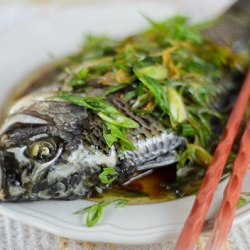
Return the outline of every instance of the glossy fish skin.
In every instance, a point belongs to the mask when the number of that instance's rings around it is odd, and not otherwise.
[[[121,152],[118,144],[107,148],[102,129],[102,120],[94,113],[82,107],[66,102],[58,100],[38,101],[32,102],[11,115],[4,126],[6,129],[2,132],[0,145],[1,179],[1,197],[3,201],[17,201],[51,199],[74,199],[91,196],[94,190],[100,192],[102,188],[109,188],[109,185],[101,184],[99,176],[103,167],[113,167],[118,174],[117,182],[123,182],[131,178],[137,167],[151,161],[157,160],[166,164],[176,162],[176,152],[185,147],[185,139],[172,133],[168,134],[158,122],[150,116],[137,116],[129,112],[128,107],[117,98],[112,98],[112,104],[125,114],[140,123],[139,129],[127,129],[127,136],[139,149],[135,152],[125,151],[122,159],[118,158]],[[49,154],[37,153],[34,144],[43,141],[47,142],[42,145],[50,150]],[[13,122],[16,116],[24,122]]]

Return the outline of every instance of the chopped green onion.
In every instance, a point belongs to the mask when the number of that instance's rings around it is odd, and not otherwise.
[[[119,199],[115,199],[117,200],[114,200],[108,203],[107,205],[114,205],[119,208],[121,208],[125,206],[127,204],[128,200]]]
[[[109,148],[111,147],[114,142],[117,142],[117,137],[111,134],[110,134],[103,132],[103,134]]]
[[[72,95],[66,92],[66,93],[61,91],[60,93],[59,91],[59,98],[61,98],[69,101],[75,104],[86,107],[87,108],[98,111],[101,111],[105,113],[114,114],[119,114],[119,111],[115,108],[113,106],[109,105],[104,101],[100,100],[104,97],[88,97],[78,96]]]
[[[228,48],[217,45],[203,37],[200,27],[190,25],[186,17],[179,16],[157,23],[146,17],[152,27],[146,31],[121,41],[116,41],[103,37],[88,36],[84,47],[76,54],[71,57],[72,61],[65,61],[65,78],[60,78],[62,82],[73,87],[69,92],[60,92],[58,97],[92,110],[103,120],[103,135],[109,148],[114,144],[116,148],[122,154],[126,150],[137,150],[131,137],[126,136],[126,129],[138,128],[139,124],[130,116],[126,117],[122,114],[106,100],[107,95],[112,98],[111,94],[126,101],[133,113],[142,114],[142,120],[144,115],[149,114],[162,124],[163,128],[175,133],[179,136],[185,136],[189,145],[197,145],[193,147],[189,147],[183,154],[180,150],[177,154],[179,159],[178,167],[194,164],[205,167],[210,163],[211,156],[208,152],[212,151],[212,142],[216,144],[218,140],[217,129],[212,129],[211,117],[215,117],[218,125],[223,124],[228,118],[227,114],[218,114],[214,108],[214,104],[219,94],[224,92],[224,87],[217,84],[219,79],[228,79],[226,84],[230,91],[236,89],[233,81],[225,75],[229,70],[238,71],[244,69],[248,62],[244,55],[236,54]],[[81,97],[80,93],[87,93],[90,88],[102,89],[99,97]]]
[[[86,78],[88,74],[88,70],[85,68],[81,68],[77,73],[76,75],[78,79],[82,79]]]
[[[74,79],[76,80],[71,80],[67,82],[67,85],[70,86],[81,86],[85,84],[85,82],[83,80],[79,79]]]
[[[91,227],[95,225],[100,219],[102,215],[104,206],[113,205],[119,208],[121,208],[125,206],[127,204],[128,200],[121,199],[117,199],[106,203],[104,200],[91,206],[81,209],[75,212],[74,214],[82,214],[88,212],[86,219],[86,223],[88,227]]]
[[[189,144],[188,143],[187,148],[191,148],[194,149],[194,154],[191,156],[195,162],[199,164],[200,166],[207,167],[209,166],[212,160],[212,156],[203,148],[197,145],[193,144]]]
[[[123,98],[125,100],[127,100],[132,99],[132,98],[137,96],[137,91],[135,90],[133,91],[131,91],[125,94]]]
[[[142,83],[151,91],[154,96],[156,100],[157,105],[159,106],[164,113],[168,113],[169,108],[169,104],[167,98],[167,96],[162,85],[156,80],[146,75],[145,75],[138,71],[134,69],[134,72],[135,74]]]
[[[117,178],[118,174],[116,173],[114,168],[103,168],[103,172],[99,175],[100,181],[101,179],[101,183],[105,184],[109,184],[111,183]]]
[[[110,86],[104,91],[103,96],[107,96],[108,95],[124,88],[128,86],[127,84],[120,84],[116,86]]]
[[[85,83],[84,79],[88,76],[88,70],[84,68],[82,68],[76,73],[77,74],[73,76],[72,79],[67,82],[66,85],[75,87],[84,85]]]
[[[94,110],[98,110],[105,113],[110,114],[118,114],[120,113],[116,108],[112,106],[107,104],[106,102],[102,101],[98,101],[92,100],[94,101],[89,100],[88,103],[90,105],[94,108],[96,109]]]
[[[102,126],[106,127],[103,129],[104,133],[104,137],[107,143],[108,147],[112,147],[110,146],[115,142],[119,142],[121,146],[122,150],[122,154],[124,150],[136,150],[136,148],[133,143],[129,141],[126,137],[126,135],[119,130],[119,128],[111,124],[106,123]]]
[[[241,196],[240,197],[237,204],[237,208],[239,208],[246,204],[247,200]]]
[[[138,114],[149,114],[153,115],[155,113],[151,110],[145,110],[141,109],[143,110],[137,109],[131,109],[131,112]]]
[[[186,162],[188,159],[192,159],[192,155],[193,156],[195,152],[195,148],[191,147],[187,147],[187,148],[180,156],[180,157],[177,167],[178,168],[184,167]]]
[[[167,76],[167,70],[160,66],[149,66],[142,68],[138,71],[145,75],[147,75],[147,76],[157,80],[164,80]]]
[[[113,142],[117,142],[119,138],[121,146],[123,146],[123,150],[136,150],[136,148],[134,144],[126,138],[126,137],[125,133],[121,132],[121,131],[118,127],[114,125],[109,123],[105,123],[106,128],[104,128],[104,136],[106,140],[108,145],[112,145]]]
[[[100,219],[102,214],[103,208],[103,206],[99,203],[92,205],[88,212],[87,216],[86,221],[87,226],[90,227],[94,226]]]
[[[178,93],[174,88],[170,87],[166,87],[166,93],[169,105],[170,118],[173,126],[175,123],[179,124],[185,121],[186,121],[187,117],[185,106],[181,98]]]
[[[98,112],[98,115],[105,121],[109,123],[120,127],[131,128],[138,128],[139,126],[139,124],[131,119],[125,116],[117,114],[111,114],[107,115],[102,112]]]
[[[250,196],[250,192],[241,192],[242,194],[246,196]]]
[[[196,130],[191,126],[193,125],[186,123],[182,123],[184,124],[181,124],[182,129],[181,134],[183,136],[194,136],[196,134]]]
[[[60,91],[59,94],[59,98],[67,100],[73,103],[99,112],[97,113],[102,120],[109,123],[111,126],[103,126],[103,135],[109,148],[113,143],[118,141],[117,137],[123,149],[134,150],[137,148],[127,139],[125,134],[120,131],[118,127],[125,128],[138,128],[139,124],[133,120],[127,117],[120,114],[118,110],[114,107],[108,104],[101,99],[104,97],[84,97],[72,95],[66,92]]]
[[[68,95],[59,95],[59,98],[69,101],[77,105],[85,107],[91,109],[96,109],[94,108],[85,101],[83,97],[75,96],[67,94]]]
[[[88,212],[89,210],[92,206],[87,206],[89,207],[86,207],[75,212],[73,213],[76,214],[82,214]],[[105,204],[105,200],[102,201],[98,203],[101,204],[103,206],[105,206],[106,202]]]

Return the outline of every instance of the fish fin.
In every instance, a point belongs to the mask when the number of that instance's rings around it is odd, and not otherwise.
[[[162,167],[170,165],[175,163],[178,162],[178,158],[177,155],[166,155],[168,156],[163,156],[156,159],[157,160],[147,162],[144,164],[136,167],[136,170],[139,171],[150,169]]]

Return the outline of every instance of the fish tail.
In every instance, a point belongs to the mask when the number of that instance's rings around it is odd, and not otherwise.
[[[217,24],[211,27],[207,28],[203,31],[204,35],[210,40],[220,45],[230,47],[233,51],[238,52],[242,50],[249,41],[250,37],[250,0],[239,0],[226,11],[218,20]]]

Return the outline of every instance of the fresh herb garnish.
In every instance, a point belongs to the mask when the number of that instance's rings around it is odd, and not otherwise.
[[[122,144],[123,150],[121,151],[128,150],[135,150],[136,148],[133,143],[126,138],[126,136],[125,131],[120,130],[116,125],[109,123],[105,122],[103,125],[103,129],[104,137],[106,140],[108,146],[110,147],[114,142],[119,142],[121,146]]]
[[[237,204],[237,208],[239,208],[246,204],[247,201],[244,197],[240,196],[240,197]]]
[[[138,128],[139,126],[139,124],[133,120],[123,115],[117,114],[112,114],[106,115],[106,114],[102,112],[98,112],[98,114],[102,119],[104,121],[108,123],[119,127],[130,128]]]
[[[92,227],[93,226],[99,221],[101,217],[103,212],[103,208],[109,205],[113,205],[117,207],[123,207],[127,204],[128,200],[121,199],[117,199],[110,202],[105,202],[104,200],[91,206],[87,207],[84,208],[75,212],[74,214],[82,214],[88,212],[86,219],[86,223],[88,227]]]
[[[101,183],[105,184],[109,184],[113,182],[116,178],[118,175],[115,171],[115,169],[113,168],[103,168],[103,172],[99,175],[100,181],[101,179]]]
[[[122,89],[128,86],[126,85],[128,84],[121,84],[114,86],[110,86],[106,89],[102,95],[105,96],[106,96],[112,93]]]
[[[104,101],[103,97],[94,97],[82,96],[78,96],[68,93],[69,92],[60,91],[59,94],[59,98],[64,99],[80,106],[86,107],[86,108],[100,112],[111,114],[119,114],[119,111],[115,108],[113,106],[109,105]]]
[[[169,105],[168,101],[167,96],[162,85],[159,81],[148,76],[136,70],[134,70],[135,75],[136,75],[141,82],[149,89],[154,96],[157,104],[161,109],[163,112],[164,113],[168,113]]]
[[[105,102],[102,96],[98,97],[79,96],[73,95],[67,92],[61,91],[59,93],[59,97],[73,103],[95,111],[97,111],[97,115],[105,122],[103,129],[103,135],[106,141],[109,148],[114,142],[118,142],[122,148],[122,154],[124,150],[135,150],[136,148],[133,143],[126,138],[126,134],[121,132],[120,128],[138,128],[139,124],[133,120],[125,116],[120,114],[120,113],[117,109],[110,105]]]
[[[237,71],[243,69],[247,61],[243,55],[237,54],[225,47],[216,44],[206,39],[200,30],[209,24],[190,26],[186,17],[176,16],[160,23],[155,22],[149,18],[145,17],[151,25],[150,29],[121,41],[114,40],[103,36],[97,37],[88,35],[84,45],[77,55],[72,59],[72,64],[67,65],[65,78],[61,81],[72,88],[67,92],[60,92],[59,97],[92,110],[103,120],[103,135],[109,148],[115,143],[120,145],[121,154],[126,150],[136,150],[135,146],[126,135],[126,130],[140,126],[133,120],[120,113],[118,109],[108,104],[107,98],[115,95],[124,100],[129,104],[132,112],[137,115],[144,114],[149,114],[156,117],[166,129],[174,132],[187,138],[187,144],[193,144],[196,148],[195,153],[190,156],[192,150],[188,149],[180,158],[179,167],[194,163],[203,167],[207,165],[203,160],[210,158],[196,152],[207,152],[208,155],[212,154],[211,140],[219,140],[211,128],[211,117],[216,117],[222,125],[227,117],[217,113],[214,109],[214,98],[224,91],[217,83],[223,78],[227,69]],[[95,97],[83,97],[80,93],[86,93],[90,87],[103,89],[102,93]]]
[[[242,192],[240,193],[246,196],[250,196],[250,192]]]
[[[90,207],[86,220],[86,223],[88,227],[91,227],[95,225],[100,219],[103,211],[103,207],[101,203],[97,203]]]

